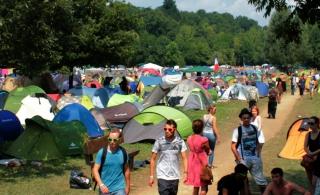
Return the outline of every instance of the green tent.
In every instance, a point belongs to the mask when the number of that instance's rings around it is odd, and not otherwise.
[[[195,66],[193,67],[188,69],[180,70],[183,72],[213,72],[213,69],[207,66]]]
[[[127,95],[116,94],[112,95],[108,102],[107,108],[108,107],[114,106],[122,104],[126,102],[131,102],[131,103],[135,102],[139,102],[141,101],[139,97],[137,95],[133,94]]]
[[[49,160],[63,158],[61,157],[72,155],[78,155],[83,153],[83,145],[85,140],[86,134],[86,129],[81,122],[77,121],[66,122],[60,123],[55,123],[44,119],[39,116],[36,116],[31,119],[26,119],[26,128],[24,132],[13,142],[9,148],[6,153],[15,157],[24,159],[29,160]]]
[[[152,106],[142,111],[145,112],[151,112],[159,114],[163,116],[167,119],[172,119],[176,121],[177,125],[177,129],[179,133],[182,138],[185,138],[192,134],[192,123],[189,117],[182,112],[174,108],[166,106]]]
[[[10,92],[8,97],[6,101],[4,109],[7,110],[8,110],[14,113],[17,113],[21,105],[21,102],[26,96],[31,95],[37,93],[45,93],[45,91],[39,87],[32,85],[31,86],[25,87],[20,87]]]

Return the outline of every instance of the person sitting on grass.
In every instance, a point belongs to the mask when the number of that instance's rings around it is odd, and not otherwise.
[[[273,168],[271,172],[272,181],[267,187],[263,195],[268,195],[272,194],[275,195],[290,195],[294,192],[298,192],[305,195],[311,195],[311,193],[304,188],[290,181],[285,180],[283,177],[283,170],[280,168]]]
[[[236,194],[247,195],[251,194],[249,188],[249,184],[247,176],[248,170],[248,169],[245,165],[240,163],[236,165],[234,169],[234,173],[224,176],[218,181],[217,185],[218,195],[234,195]]]

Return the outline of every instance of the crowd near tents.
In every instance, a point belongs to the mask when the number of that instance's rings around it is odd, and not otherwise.
[[[192,133],[191,120],[183,111],[188,110],[205,110],[211,105],[220,101],[230,101],[239,100],[243,101],[256,100],[268,96],[269,89],[273,87],[276,79],[276,70],[269,67],[251,67],[211,66],[197,66],[185,68],[166,68],[152,63],[148,63],[135,68],[101,68],[85,69],[75,68],[72,77],[58,73],[47,73],[36,78],[30,79],[21,75],[13,74],[1,75],[0,92],[0,143],[11,142],[10,147],[0,152],[14,157],[30,160],[47,160],[56,159],[70,155],[82,154],[84,140],[100,137],[106,134],[107,129],[114,128],[122,129],[125,143],[134,143],[146,140],[154,140],[163,134],[162,127],[168,119],[174,119],[178,123],[177,135],[186,138]],[[301,158],[301,138],[306,131],[300,131],[301,125],[298,120],[289,131],[286,145],[280,155],[289,158]],[[283,76],[284,81],[287,76]],[[297,149],[292,149],[293,145]]]

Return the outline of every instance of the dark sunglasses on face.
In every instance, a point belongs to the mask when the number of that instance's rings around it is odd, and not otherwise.
[[[108,141],[111,142],[117,142],[121,139],[119,138],[108,138]]]
[[[164,131],[168,131],[171,132],[175,129],[171,128],[164,128]]]
[[[308,122],[309,125],[315,125],[315,123],[313,122]]]

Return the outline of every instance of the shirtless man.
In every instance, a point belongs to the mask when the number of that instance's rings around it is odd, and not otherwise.
[[[272,181],[267,187],[263,195],[271,195],[269,194],[276,195],[290,195],[294,193],[295,191],[305,195],[310,195],[312,194],[302,187],[292,182],[284,180],[283,177],[283,170],[280,168],[273,168],[271,172]]]

